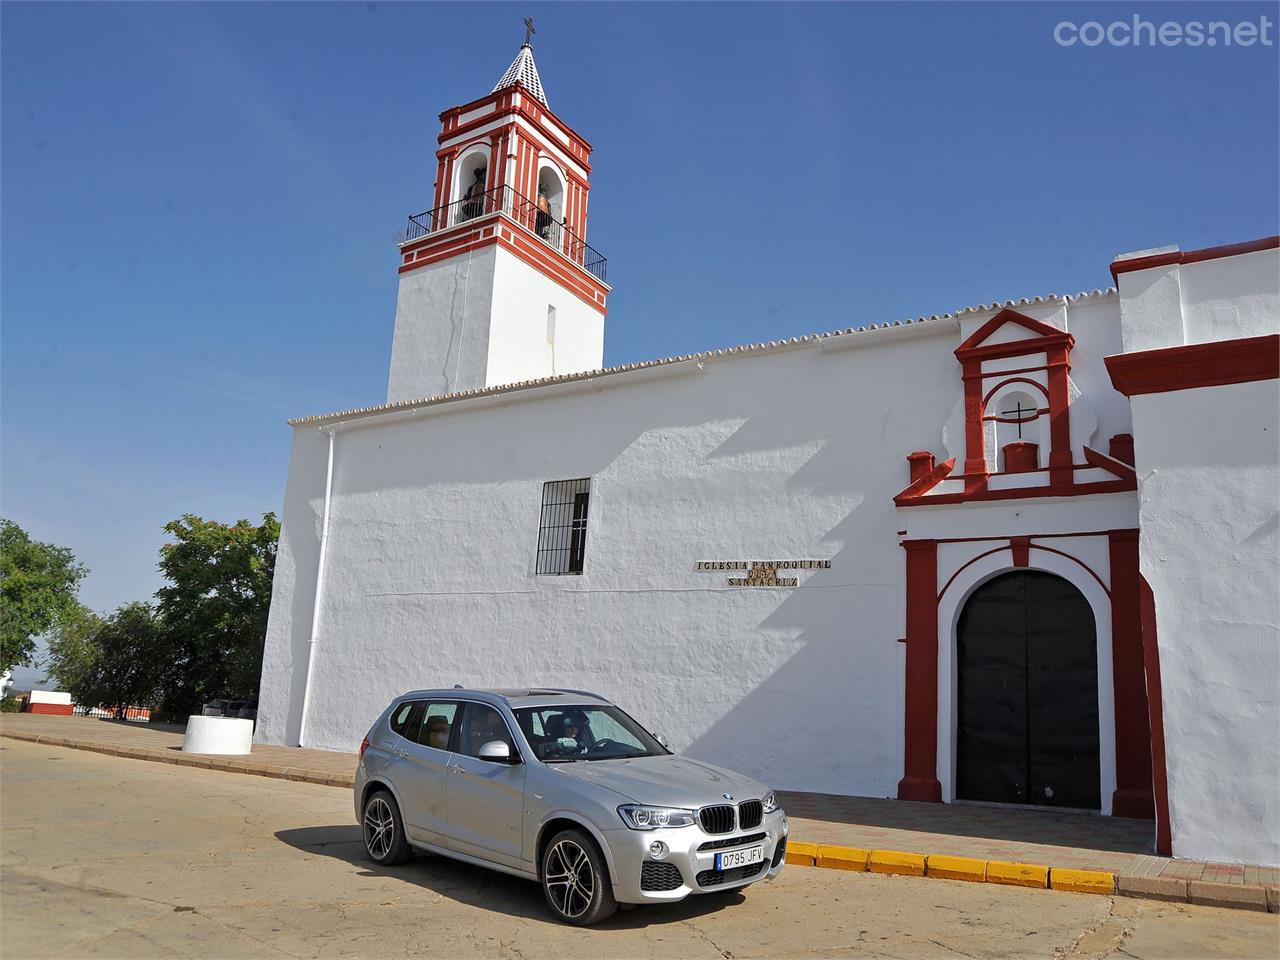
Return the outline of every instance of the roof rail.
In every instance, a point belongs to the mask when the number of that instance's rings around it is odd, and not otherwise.
[[[549,692],[564,693],[590,697],[601,701],[610,702],[601,695],[589,691],[566,688],[541,688]]]

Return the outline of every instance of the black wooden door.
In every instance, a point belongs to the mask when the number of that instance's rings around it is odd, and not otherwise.
[[[958,702],[957,761],[957,798],[1095,809],[1100,808],[1096,639],[1095,622],[1088,602],[1073,585],[1057,576],[1036,571],[1018,571],[996,577],[976,590],[966,603],[957,626]]]

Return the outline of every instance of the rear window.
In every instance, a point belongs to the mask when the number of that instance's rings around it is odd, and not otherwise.
[[[417,701],[407,701],[394,708],[390,718],[389,724],[393,732],[408,739],[416,739],[416,734],[421,715],[423,703]]]

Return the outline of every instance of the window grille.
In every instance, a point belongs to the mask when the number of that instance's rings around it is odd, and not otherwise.
[[[544,483],[539,533],[536,570],[537,574],[560,575],[583,573],[590,482],[589,478],[573,480],[548,482]]]

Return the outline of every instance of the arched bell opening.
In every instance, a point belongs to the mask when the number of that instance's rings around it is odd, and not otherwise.
[[[535,224],[535,231],[538,236],[557,248],[561,247],[565,192],[564,181],[557,170],[550,166],[543,166],[538,173]]]
[[[486,151],[478,149],[463,156],[458,163],[454,196],[456,201],[454,205],[455,215],[452,221],[459,223],[476,218],[487,212],[487,193],[488,155]]]

